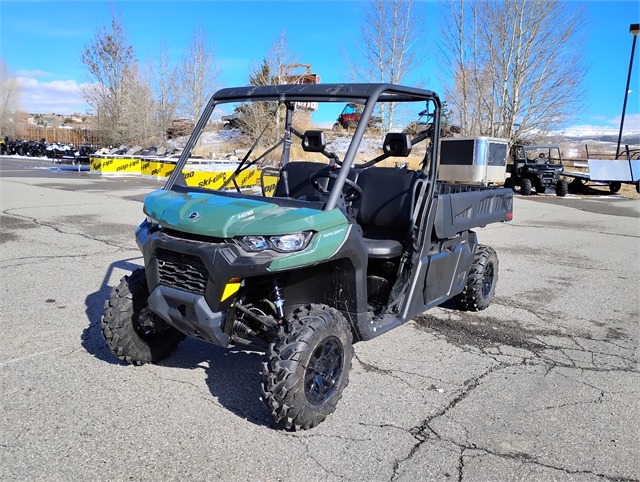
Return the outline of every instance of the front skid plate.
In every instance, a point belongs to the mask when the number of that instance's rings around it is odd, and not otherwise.
[[[229,337],[222,329],[228,311],[212,312],[203,296],[190,293],[163,286],[157,286],[151,294],[148,299],[150,309],[168,323],[187,335],[201,339],[220,346],[227,347],[229,343]]]

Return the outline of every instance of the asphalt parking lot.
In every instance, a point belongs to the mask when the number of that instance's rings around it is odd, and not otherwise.
[[[142,263],[132,232],[142,219],[141,202],[147,192],[161,185],[152,181],[100,178],[85,172],[51,171],[46,161],[22,161],[0,157],[0,481],[121,480],[350,481],[640,481],[640,378],[637,365],[640,310],[640,200],[598,197],[515,196],[514,221],[478,230],[479,241],[496,249],[500,263],[497,297],[487,311],[466,314],[443,305],[370,342],[356,344],[350,382],[335,413],[313,430],[295,433],[283,431],[272,423],[260,400],[259,375],[262,354],[238,349],[226,350],[191,339],[185,340],[171,357],[157,365],[129,366],[119,362],[105,347],[98,327],[104,301],[120,278]]]

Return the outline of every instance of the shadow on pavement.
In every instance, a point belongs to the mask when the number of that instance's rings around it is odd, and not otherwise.
[[[120,269],[130,273],[141,266],[131,262],[142,258],[136,257],[117,261],[109,265],[102,282],[99,290],[88,295],[85,300],[85,312],[89,321],[89,326],[84,329],[81,338],[81,344],[89,353],[102,361],[118,365],[126,365],[126,363],[121,361],[110,353],[106,346],[101,333],[100,325],[100,321],[104,308],[104,304],[109,298],[112,287],[108,285],[110,279],[113,273],[114,269]]]
[[[236,415],[256,425],[277,429],[278,427],[271,419],[261,401],[260,376],[262,353],[235,348],[224,349],[193,338],[187,337],[170,357],[156,364],[168,368],[192,370],[197,369],[205,369],[207,388],[218,403]],[[108,284],[115,268],[130,272],[140,267],[132,261],[142,259],[138,257],[113,262],[106,272],[99,290],[87,296],[85,300],[85,311],[90,324],[83,331],[80,342],[87,352],[100,360],[113,365],[128,366],[116,357],[108,350],[101,333],[100,323],[105,301],[109,299],[112,288]]]
[[[238,416],[256,425],[275,429],[279,428],[271,419],[261,401],[260,378],[260,373],[263,354],[238,348],[222,348],[193,338],[187,337],[170,357],[160,362],[159,365],[166,367],[191,370],[201,368],[205,370],[207,386],[212,396],[224,407]]]

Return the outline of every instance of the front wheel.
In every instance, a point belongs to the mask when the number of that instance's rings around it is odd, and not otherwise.
[[[564,197],[567,195],[569,186],[566,180],[561,179],[557,182],[556,187],[556,195],[560,197]]]
[[[490,247],[478,244],[473,263],[468,273],[464,289],[456,298],[461,309],[469,311],[478,311],[486,309],[490,304],[495,294],[496,285],[498,280],[498,260],[497,255],[494,249]]]
[[[526,178],[522,178],[520,182],[521,193],[523,196],[527,196],[531,195],[532,191],[532,183],[530,179]]]
[[[102,334],[110,351],[120,359],[128,363],[141,365],[158,361],[166,357],[177,348],[178,344],[185,338],[184,334],[165,323],[150,311],[147,302],[149,295],[144,269],[138,269],[129,276],[122,277],[120,284],[111,291],[111,298],[105,302],[105,312],[101,320]]]
[[[336,310],[325,305],[309,305],[296,311],[285,327],[281,328],[265,355],[262,370],[262,384],[263,403],[275,421],[286,429],[305,430],[316,426],[334,411],[344,389],[347,385],[353,354],[351,328],[343,316]]]

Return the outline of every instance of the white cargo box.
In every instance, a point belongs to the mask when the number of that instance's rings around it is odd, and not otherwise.
[[[441,138],[440,161],[437,180],[453,183],[475,184],[484,185],[504,183],[506,176],[506,170],[508,150],[508,141],[504,139],[487,137]]]

